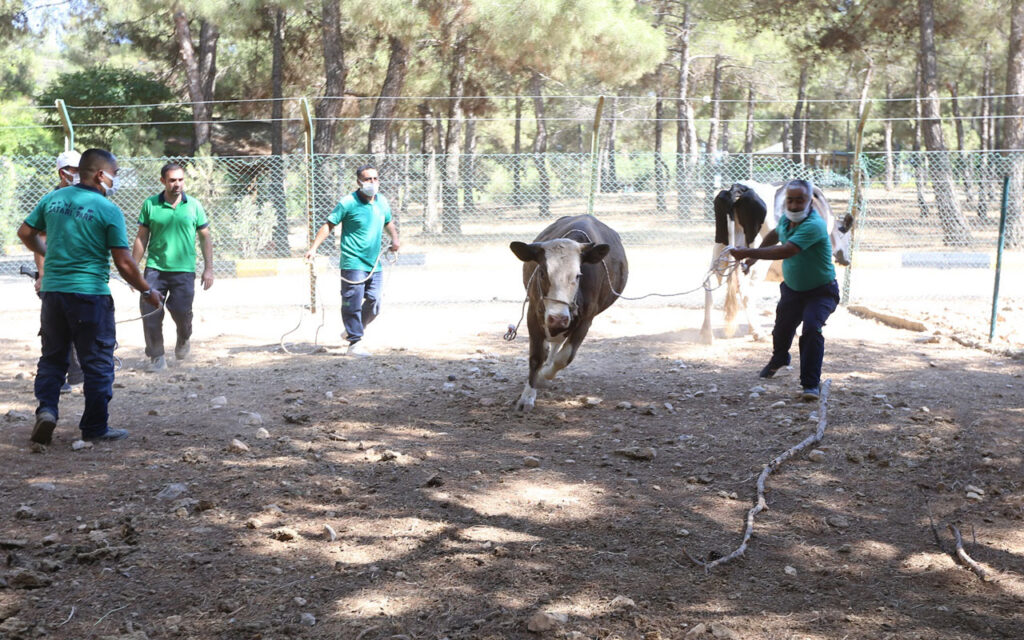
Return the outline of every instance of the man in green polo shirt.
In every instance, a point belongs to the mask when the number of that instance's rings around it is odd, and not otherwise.
[[[160,180],[164,187],[162,192],[147,199],[143,204],[138,221],[138,231],[133,247],[133,256],[138,262],[147,254],[144,274],[149,287],[167,296],[166,306],[176,326],[177,334],[174,353],[177,360],[184,360],[190,351],[196,271],[196,238],[199,237],[204,263],[201,279],[204,291],[213,285],[213,255],[211,234],[205,212],[199,201],[184,194],[184,170],[179,164],[169,163],[162,167]],[[156,309],[143,298],[140,302],[147,355],[150,359],[150,371],[160,371],[167,368],[162,327],[164,311],[153,313]]]
[[[317,233],[305,257],[310,261],[320,245],[338,224],[342,227],[340,264],[341,276],[341,309],[345,332],[344,336],[349,342],[347,355],[363,357],[371,355],[361,343],[365,327],[376,318],[380,311],[380,299],[382,286],[381,251],[383,230],[388,230],[391,242],[390,250],[397,252],[400,246],[397,229],[392,219],[391,208],[386,198],[378,193],[379,179],[377,168],[365,164],[356,170],[358,189],[342,198]]]
[[[71,343],[76,348],[84,376],[84,409],[79,424],[83,440],[116,440],[129,435],[126,430],[108,428],[108,405],[111,398],[114,378],[113,352],[116,340],[113,302],[108,285],[110,256],[121,276],[132,286],[140,290],[154,308],[162,303],[162,294],[149,288],[130,252],[123,212],[107,199],[118,187],[116,158],[108,150],[88,149],[81,157],[78,169],[80,183],[56,190],[43,197],[18,230],[19,239],[33,252],[44,257],[45,267],[41,285],[41,351],[35,383],[35,395],[39,403],[31,440],[40,444],[50,444],[57,422],[60,391],[66,375]]]
[[[776,229],[779,240],[779,245],[755,248],[732,249],[731,254],[737,259],[749,258],[748,265],[758,259],[783,260],[783,280],[773,333],[773,355],[759,376],[769,379],[781,368],[790,364],[789,351],[798,326],[802,323],[803,327],[799,343],[802,396],[805,401],[818,399],[824,351],[824,340],[822,329],[830,315],[835,311],[840,299],[832,257],[832,249],[826,222],[812,206],[813,185],[805,180],[793,180],[786,184],[785,212]]]

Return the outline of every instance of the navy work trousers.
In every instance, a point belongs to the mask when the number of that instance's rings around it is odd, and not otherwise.
[[[364,328],[376,318],[380,311],[380,303],[383,275],[382,270],[371,273],[359,270],[341,270],[341,313],[348,341],[353,344],[361,340],[364,333]],[[350,282],[360,282],[360,284],[350,284]]]
[[[41,352],[35,382],[35,393],[38,403],[37,413],[45,410],[57,417],[60,392],[68,370],[70,349],[74,344],[84,377],[84,411],[79,424],[83,437],[95,437],[106,433],[108,428],[108,405],[111,398],[114,375],[115,324],[113,298],[109,295],[92,295],[57,292],[42,292],[41,324]]]
[[[781,296],[777,306],[775,325],[773,331],[773,354],[768,366],[777,368],[791,364],[789,352],[798,326],[803,324],[799,345],[800,361],[800,379],[802,388],[815,388],[819,387],[824,353],[824,340],[822,329],[830,315],[835,311],[840,299],[837,281],[833,280],[828,284],[805,291],[795,291],[782,282],[780,286]]]

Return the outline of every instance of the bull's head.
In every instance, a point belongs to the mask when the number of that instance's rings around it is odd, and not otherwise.
[[[527,263],[534,262],[537,266],[530,279],[527,293],[534,302],[539,297],[543,304],[545,326],[549,335],[560,333],[568,328],[578,307],[577,297],[579,292],[583,264],[601,262],[611,249],[608,244],[581,243],[565,238],[527,244],[522,242],[512,242],[509,247],[519,259]]]

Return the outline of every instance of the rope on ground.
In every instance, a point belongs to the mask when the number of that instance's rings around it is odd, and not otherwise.
[[[752,536],[755,516],[762,511],[768,509],[765,497],[765,484],[769,475],[775,471],[785,462],[823,439],[827,423],[827,404],[831,383],[830,378],[821,385],[818,425],[815,433],[810,435],[798,444],[779,455],[764,467],[757,481],[757,502],[748,512],[746,518],[746,527],[742,541],[739,547],[731,553],[709,562],[694,558],[684,547],[681,552],[692,562],[704,568],[707,573],[714,567],[731,561],[742,556],[747,549],[749,540]]]

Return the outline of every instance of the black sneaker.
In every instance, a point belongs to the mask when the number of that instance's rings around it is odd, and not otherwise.
[[[53,413],[46,411],[40,411],[36,416],[35,424],[30,438],[32,442],[47,445],[51,444],[52,440],[52,435],[56,426],[56,418]]]
[[[803,401],[808,402],[815,401],[820,398],[820,391],[819,387],[815,387],[811,388],[805,388],[802,390],[801,397]]]
[[[184,342],[176,345],[174,350],[175,358],[180,361],[186,358],[190,352],[190,340],[185,340]]]
[[[776,366],[772,366],[770,362],[769,364],[764,367],[759,374],[759,378],[772,378],[784,365]]]
[[[109,428],[106,432],[100,435],[87,437],[83,436],[82,440],[91,442],[102,441],[110,441],[123,439],[129,435],[128,431],[124,429],[113,429]]]

